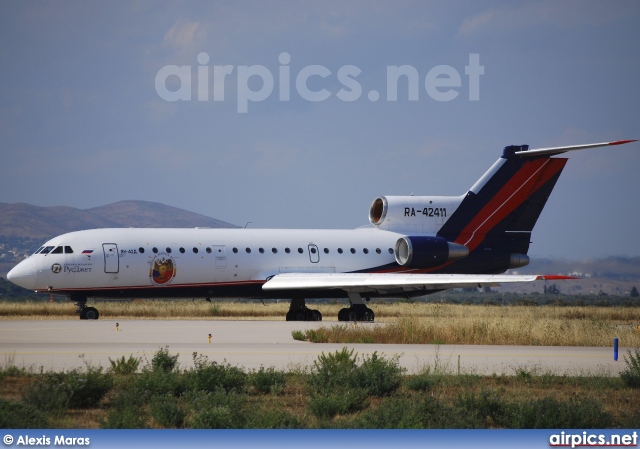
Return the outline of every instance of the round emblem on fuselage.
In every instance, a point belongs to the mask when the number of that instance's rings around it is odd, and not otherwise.
[[[56,263],[51,266],[51,271],[56,274],[61,272],[62,268],[60,264]]]
[[[150,279],[154,285],[167,285],[175,276],[177,271],[175,261],[168,253],[160,253],[152,260],[150,270]]]

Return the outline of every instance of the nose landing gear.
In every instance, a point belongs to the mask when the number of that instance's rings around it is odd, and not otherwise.
[[[76,301],[75,305],[77,306],[76,312],[79,316],[81,320],[95,320],[99,319],[99,312],[96,308],[92,307],[86,307],[87,297],[71,297],[69,300]]]

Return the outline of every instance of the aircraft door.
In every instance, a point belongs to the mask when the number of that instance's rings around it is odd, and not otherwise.
[[[320,256],[319,251],[317,245],[313,244],[309,244],[308,248],[310,260],[313,263],[318,263],[319,261]]]
[[[103,248],[105,265],[104,269],[105,273],[119,273],[119,256],[118,251],[117,244],[109,243],[102,244]]]
[[[213,245],[213,251],[215,259],[215,268],[219,269],[223,269],[227,267],[226,258],[226,249],[224,245]]]

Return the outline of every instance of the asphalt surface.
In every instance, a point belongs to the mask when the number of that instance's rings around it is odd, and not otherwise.
[[[171,354],[179,354],[180,367],[192,367],[194,353],[206,356],[209,360],[241,366],[247,369],[257,369],[261,366],[287,370],[310,367],[320,354],[336,351],[347,345],[361,355],[377,352],[388,357],[398,356],[400,364],[411,373],[419,372],[426,367],[439,369],[452,373],[473,373],[482,375],[501,374],[513,375],[523,370],[536,374],[581,375],[595,374],[616,375],[626,367],[623,358],[627,348],[620,348],[620,357],[617,362],[613,360],[613,348],[508,346],[373,344],[319,344],[295,341],[291,334],[293,330],[303,330],[320,327],[323,323],[310,323],[275,321],[120,320],[116,331],[116,320],[101,320],[96,321],[54,320],[0,321],[0,366],[12,365],[23,367],[56,371],[82,367],[87,363],[97,366],[110,367],[109,360],[131,355],[150,361],[156,351],[167,346]],[[208,333],[212,336],[209,344]]]

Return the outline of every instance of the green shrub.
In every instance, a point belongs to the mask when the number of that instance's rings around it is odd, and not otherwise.
[[[222,310],[220,305],[218,304],[212,304],[209,308],[209,313],[211,316],[218,317],[222,315]]]
[[[192,392],[187,395],[187,400],[190,410],[187,427],[210,429],[237,429],[244,428],[247,422],[246,411],[246,396],[238,394],[233,391],[228,393],[222,390],[203,394],[199,392]]]
[[[299,429],[305,427],[305,422],[302,421],[292,413],[277,408],[267,407],[263,407],[253,410],[249,413],[248,420],[246,424],[246,428],[255,429]]]
[[[44,428],[48,427],[47,419],[40,410],[33,405],[26,403],[19,403],[0,399],[0,428],[5,429],[21,429]]]
[[[308,381],[311,388],[317,392],[331,392],[347,388],[355,383],[353,377],[355,371],[357,366],[356,361],[357,355],[354,355],[353,348],[350,352],[345,346],[342,350],[327,354],[323,352],[314,363],[312,371]]]
[[[160,425],[166,428],[179,428],[183,427],[186,413],[180,407],[176,398],[169,396],[154,396],[151,401],[150,406],[150,413],[154,420]]]
[[[159,371],[167,373],[175,370],[178,366],[178,360],[179,354],[173,355],[169,355],[168,345],[164,348],[160,348],[154,355],[151,362],[151,366],[153,371]]]
[[[108,404],[110,408],[120,409],[131,408],[141,408],[149,401],[153,394],[143,388],[135,381],[133,382],[129,382],[119,385],[118,389],[114,394],[110,396]]]
[[[20,368],[12,364],[10,364],[4,368],[0,368],[0,380],[4,379],[8,377],[23,377],[29,375],[29,372],[24,367]]]
[[[77,369],[64,373],[45,373],[27,388],[23,394],[23,401],[35,406],[40,410],[53,413],[61,413],[70,408],[85,408],[96,407],[105,395],[113,387],[113,378],[108,374],[103,372],[102,367],[95,368],[88,365],[84,371]]]
[[[132,389],[146,401],[149,401],[152,396],[156,396],[171,395],[177,397],[181,395],[188,390],[186,375],[172,371],[167,372],[160,370],[155,371],[143,370],[143,372],[136,376],[133,382]]]
[[[360,365],[357,364],[357,355],[353,355],[355,351],[344,348],[342,350],[327,354],[322,353],[314,363],[313,369],[308,381],[310,386],[315,392],[326,395],[351,389],[361,389],[368,395],[383,397],[394,393],[402,383],[402,374],[405,370],[399,365],[397,356],[389,360],[379,356],[375,352],[369,357],[365,357]]]
[[[110,372],[120,375],[128,375],[136,373],[140,364],[140,359],[132,356],[134,355],[130,355],[128,359],[125,359],[124,355],[120,358],[115,360],[115,361],[110,358],[109,359],[111,365]]]
[[[389,396],[395,392],[400,386],[402,382],[402,375],[405,370],[398,364],[399,356],[395,356],[389,360],[378,356],[375,351],[370,357],[365,358],[360,366],[356,370],[356,386],[365,390],[371,395],[379,397]]]
[[[138,385],[132,382],[121,386],[121,389],[112,397],[110,401],[106,419],[101,424],[101,428],[122,429],[131,429],[148,428],[148,415],[145,408],[146,400],[149,394],[148,391],[141,390]]]
[[[627,386],[634,388],[640,388],[640,348],[635,348],[633,355],[629,350],[628,352],[628,356],[624,356],[624,359],[627,366],[625,370],[620,373],[621,378]]]
[[[354,420],[348,424],[350,428],[385,428],[408,429],[437,428],[441,429],[448,428],[465,428],[474,427],[465,415],[454,408],[445,404],[430,396],[410,398],[394,396],[382,399],[375,408],[371,408],[364,411]]]
[[[275,370],[274,366],[265,369],[262,365],[258,371],[253,371],[249,376],[249,383],[259,394],[266,394],[270,393],[275,394],[281,392],[285,385],[286,381],[286,376],[284,372]]]
[[[317,417],[321,419],[333,418],[335,415],[349,413],[361,410],[368,406],[366,390],[360,389],[354,389],[342,390],[330,393],[318,394],[312,394],[308,406],[310,412]]]
[[[228,407],[213,406],[202,410],[196,414],[192,421],[192,428],[199,429],[230,429],[235,428],[233,416],[231,409]]]
[[[70,371],[67,375],[67,381],[71,394],[69,403],[69,407],[74,408],[89,408],[97,406],[105,395],[113,386],[113,377],[107,373],[104,373],[102,367],[96,367],[87,366],[84,372],[77,370]]]
[[[147,416],[143,409],[136,407],[131,406],[120,409],[110,409],[107,413],[107,419],[101,423],[101,428],[112,429],[139,429],[148,428],[147,420]]]
[[[511,405],[512,410],[506,421],[500,424],[504,427],[513,428],[526,428],[530,429],[541,428],[553,429],[562,428],[606,428],[614,425],[613,417],[602,409],[602,405],[596,401],[590,399],[563,401],[559,401],[554,398],[548,397],[540,399]]]
[[[24,390],[22,394],[22,398],[25,403],[40,411],[56,415],[60,415],[68,409],[72,392],[69,387],[66,381],[67,373],[44,373],[39,377]]]
[[[220,364],[208,361],[206,357],[202,356],[197,356],[194,360],[194,368],[186,373],[188,383],[191,390],[195,390],[213,392],[221,389],[227,392],[234,391],[243,392],[247,384],[247,375],[243,369],[226,364]]]
[[[294,340],[301,341],[306,341],[306,338],[305,333],[299,330],[295,330],[293,331],[292,332],[292,336]]]
[[[511,409],[509,404],[490,391],[482,391],[480,395],[469,394],[459,397],[456,405],[467,416],[473,421],[477,423],[478,427],[487,428],[504,426]]]
[[[416,375],[409,378],[406,382],[407,388],[413,391],[420,391],[424,392],[429,390],[433,387],[435,383],[431,376],[427,374],[422,374],[420,375]]]

